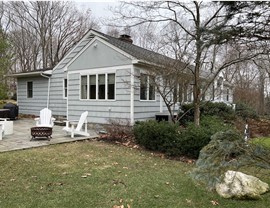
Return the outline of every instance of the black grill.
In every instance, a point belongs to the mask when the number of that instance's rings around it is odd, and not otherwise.
[[[15,104],[11,103],[8,103],[4,105],[3,108],[5,109],[9,109],[10,111],[10,119],[15,120],[17,118],[18,118],[19,111],[19,107]]]

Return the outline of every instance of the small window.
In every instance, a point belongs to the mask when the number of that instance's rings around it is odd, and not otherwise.
[[[96,75],[90,75],[89,81],[90,79],[90,87],[89,94],[90,92],[89,98],[92,99],[96,99]]]
[[[81,76],[81,99],[87,99],[87,76]]]
[[[63,85],[64,91],[64,98],[67,98],[67,79],[64,79],[64,87]]]
[[[27,82],[27,98],[33,98],[33,82]]]
[[[108,78],[107,91],[108,97],[106,98],[111,99],[115,99],[115,74],[108,74]]]

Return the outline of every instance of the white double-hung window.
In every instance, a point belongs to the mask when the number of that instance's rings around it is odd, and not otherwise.
[[[115,73],[108,73],[106,74],[102,74],[82,75],[81,78],[81,92],[80,99],[97,100],[115,100]]]

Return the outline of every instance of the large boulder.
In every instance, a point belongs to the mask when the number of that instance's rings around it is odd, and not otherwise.
[[[221,196],[225,198],[229,198],[248,199],[259,199],[261,194],[265,193],[269,190],[269,186],[268,184],[263,182],[257,178],[256,177],[239,172],[228,170],[225,174],[223,183],[217,183],[215,188],[216,188],[217,193]]]

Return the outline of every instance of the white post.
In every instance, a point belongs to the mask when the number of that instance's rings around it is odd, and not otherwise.
[[[130,93],[130,124],[133,125],[134,123],[134,66],[132,66],[131,69],[131,75],[130,80],[131,78],[130,84],[131,82]]]

